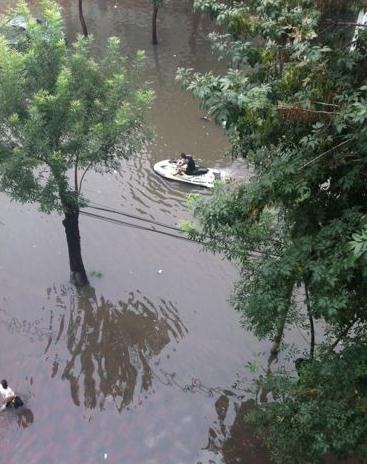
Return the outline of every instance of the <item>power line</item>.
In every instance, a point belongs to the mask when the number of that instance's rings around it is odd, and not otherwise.
[[[202,243],[195,240],[182,236],[159,230],[154,229],[136,224],[134,224],[124,221],[117,219],[111,218],[107,216],[100,215],[82,210],[81,209],[80,214],[96,219],[103,220],[103,221],[112,223],[141,230],[157,233],[171,237],[191,242]],[[178,230],[180,229],[175,229]]]
[[[100,215],[82,210],[80,210],[80,214],[96,219],[122,226],[134,228],[140,230],[156,233],[174,238],[179,239],[193,243],[199,244],[203,246],[207,246],[208,244],[199,240],[192,239],[181,235],[181,236],[167,232],[150,228],[136,224],[134,224],[118,219],[111,218],[107,216]],[[258,250],[253,250],[249,251],[249,255],[255,257],[268,255],[274,258],[279,257],[271,253],[266,252]]]
[[[116,214],[134,219],[162,227],[176,231],[181,232],[181,230],[177,227],[156,221],[152,219],[143,218],[143,217],[124,212],[120,210],[114,209],[103,205],[99,206],[98,205],[97,203],[91,203],[87,205],[88,208]]]
[[[80,213],[92,218],[101,220],[123,226],[134,228],[140,230],[152,232],[179,239],[199,244],[203,246],[207,246],[207,243],[180,235],[178,235],[163,231],[135,224],[106,216],[88,212],[84,210],[80,210]],[[181,229],[161,222],[128,213],[108,206],[100,203],[93,202],[89,202],[87,208],[108,212],[144,222],[161,227],[173,230],[182,233]],[[258,250],[254,250],[249,252],[251,256],[266,255],[269,253]],[[277,256],[273,254],[269,255],[273,257]]]

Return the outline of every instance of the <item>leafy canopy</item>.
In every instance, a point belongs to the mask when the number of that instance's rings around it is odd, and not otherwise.
[[[239,264],[241,274],[234,291],[233,302],[242,315],[244,324],[253,329],[259,337],[269,337],[279,342],[286,326],[308,323],[310,334],[310,358],[314,359],[299,382],[292,378],[292,373],[269,377],[269,389],[280,383],[282,399],[262,406],[252,417],[270,444],[275,462],[316,463],[331,451],[340,455],[358,454],[365,457],[367,440],[366,391],[359,390],[358,383],[367,381],[365,349],[366,344],[367,292],[366,244],[367,184],[367,108],[367,27],[356,26],[360,5],[355,1],[303,0],[255,0],[223,2],[212,0],[196,0],[195,7],[210,14],[225,33],[212,33],[213,49],[230,65],[225,75],[201,74],[191,69],[179,69],[178,76],[185,88],[193,92],[214,120],[224,127],[231,140],[233,153],[250,160],[253,175],[249,183],[218,184],[212,196],[194,197],[191,201],[196,221],[189,232],[193,238],[201,239],[208,248],[222,253]],[[314,320],[326,328],[324,336],[315,343]],[[347,375],[342,384],[343,370],[353,357],[353,375]],[[313,396],[303,395],[302,389],[313,389],[317,380],[320,390]],[[339,427],[333,421],[337,417],[342,418]],[[347,392],[346,401],[339,401]]]
[[[152,92],[139,82],[144,56],[142,52],[138,53],[135,62],[129,66],[121,54],[118,38],[110,38],[103,57],[99,62],[94,57],[93,39],[79,37],[75,44],[68,46],[65,40],[61,12],[56,3],[50,0],[42,0],[41,5],[41,21],[34,20],[26,4],[20,4],[4,21],[0,45],[0,187],[14,199],[24,202],[37,202],[43,211],[61,210],[73,204],[78,207],[81,201],[78,175],[90,169],[102,172],[117,168],[121,160],[136,152],[142,145],[147,135],[143,117],[152,100]],[[19,32],[19,41],[8,40],[9,18],[25,17],[26,30]]]

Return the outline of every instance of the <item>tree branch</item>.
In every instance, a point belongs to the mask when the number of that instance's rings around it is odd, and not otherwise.
[[[303,165],[302,165],[300,169],[302,169],[307,166],[311,164],[319,159],[324,156],[325,156],[330,153],[344,145],[352,141],[352,139],[347,139],[349,140],[346,140],[322,153],[308,162]]]
[[[336,115],[342,114],[334,111],[314,110],[296,106],[283,106],[277,105],[276,108],[282,110],[296,110],[304,112],[306,112],[314,114]]]
[[[363,23],[352,22],[338,21],[334,21],[330,19],[325,20],[335,26],[343,25],[341,26],[345,26],[362,27],[367,27],[367,24]]]
[[[338,107],[340,107],[340,105],[329,103],[322,102],[313,100],[311,99],[310,101],[311,103],[325,106]]]
[[[310,300],[309,295],[308,286],[305,282],[305,300],[310,326],[310,359],[314,359],[315,341],[315,337],[314,322],[312,314]]]
[[[83,4],[82,0],[80,0],[78,1],[79,11],[79,17],[82,29],[83,35],[86,39],[88,36],[88,32],[86,23],[84,18],[83,9]]]
[[[76,158],[74,166],[74,191],[77,193],[79,193],[78,182],[78,156],[76,156]]]
[[[339,334],[334,342],[330,347],[328,351],[329,353],[333,352],[336,347],[341,340],[347,335],[349,331],[352,327],[358,320],[359,318],[356,316],[353,320],[349,322],[343,331]]]
[[[286,323],[289,311],[289,307],[293,291],[294,282],[293,281],[289,288],[288,293],[288,308],[281,317],[278,325],[277,332],[273,340],[273,343],[271,349],[271,353],[268,362],[268,368],[272,362],[277,359],[282,338],[283,338],[284,330]]]
[[[80,180],[79,187],[77,190],[78,193],[80,194],[82,186],[82,183],[86,174],[88,171],[92,166],[94,162],[95,161],[91,161],[86,168],[83,173]]]

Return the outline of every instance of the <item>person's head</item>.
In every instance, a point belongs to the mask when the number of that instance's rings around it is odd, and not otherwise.
[[[193,158],[191,154],[187,154],[186,157],[188,159],[192,159]]]
[[[181,159],[186,159],[187,155],[185,153],[181,153],[180,155]]]
[[[1,383],[2,387],[5,389],[9,388],[8,387],[8,384],[6,380],[2,380]]]

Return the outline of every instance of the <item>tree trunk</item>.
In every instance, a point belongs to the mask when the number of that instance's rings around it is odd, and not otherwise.
[[[160,9],[156,6],[153,7],[152,26],[152,43],[153,45],[157,45],[158,44],[157,31],[157,21],[158,9]]]
[[[82,287],[89,284],[89,283],[84,266],[81,253],[81,248],[79,228],[79,210],[72,210],[74,211],[65,212],[65,217],[63,221],[67,240],[68,247],[71,278],[71,282],[78,287]]]
[[[287,310],[283,315],[279,321],[277,329],[277,331],[273,340],[273,341],[268,362],[268,368],[275,361],[277,361],[280,347],[284,332],[286,322],[288,314]]]
[[[79,8],[79,17],[82,29],[83,35],[85,38],[88,37],[88,32],[86,23],[84,18],[83,9],[83,0],[79,0],[78,2]]]
[[[311,307],[308,289],[308,286],[305,282],[305,299],[307,311],[308,316],[310,325],[310,357],[311,361],[314,357],[315,345],[315,333],[314,322]]]
[[[277,331],[273,340],[270,355],[268,361],[268,368],[275,361],[277,361],[280,347],[281,343],[284,333],[285,326],[286,324],[293,291],[294,283],[292,282],[289,287],[287,299],[289,303],[288,307],[280,317],[278,322]]]

